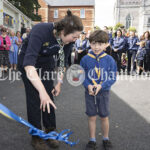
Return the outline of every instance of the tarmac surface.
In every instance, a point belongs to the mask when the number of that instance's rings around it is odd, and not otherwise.
[[[150,80],[144,81],[138,80],[140,81],[119,81],[112,87],[110,105],[110,138],[113,144],[113,150],[150,150],[150,102],[149,95]],[[84,89],[82,86],[76,87],[71,86],[65,79],[63,86],[61,94],[55,100],[57,108],[56,114],[57,120],[57,125],[58,133],[65,129],[70,129],[74,132],[71,136],[70,140],[75,141],[78,139],[80,140],[79,144],[73,147],[70,146],[63,143],[60,144],[59,150],[84,150],[85,146],[89,139],[88,130],[87,117],[85,114]],[[30,144],[31,137],[28,133],[28,128],[14,121],[4,117],[5,116],[0,115],[0,150],[34,150]],[[11,82],[8,80],[4,81],[0,81],[0,103],[2,103],[16,114],[27,120],[26,109],[25,95],[24,88],[22,81]],[[98,150],[103,150],[102,145],[102,136],[100,126],[100,121],[97,117],[97,138]]]

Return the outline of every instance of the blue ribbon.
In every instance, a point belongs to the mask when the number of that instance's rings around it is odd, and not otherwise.
[[[6,107],[0,103],[0,113],[9,118],[15,120],[20,123],[30,128],[29,130],[29,134],[31,134],[33,136],[38,136],[43,139],[45,140],[50,139],[56,140],[64,142],[72,147],[73,146],[77,144],[78,144],[79,140],[76,142],[74,142],[68,141],[69,137],[73,132],[70,132],[70,129],[63,130],[61,133],[58,133],[54,131],[50,132],[47,134],[43,131],[36,128],[28,122],[15,114]],[[66,133],[67,132],[69,133]]]

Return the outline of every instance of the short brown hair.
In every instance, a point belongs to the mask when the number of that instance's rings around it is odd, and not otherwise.
[[[58,34],[63,30],[64,30],[64,36],[65,36],[76,31],[82,31],[83,29],[83,25],[81,19],[77,16],[72,14],[72,13],[69,9],[67,12],[67,15],[64,17],[65,18],[59,21],[54,23],[54,30],[55,28]]]
[[[90,43],[94,42],[103,43],[107,43],[109,39],[108,35],[105,31],[101,30],[95,30],[92,34],[91,32],[89,39]]]
[[[1,32],[7,32],[7,29],[3,27],[2,26]]]

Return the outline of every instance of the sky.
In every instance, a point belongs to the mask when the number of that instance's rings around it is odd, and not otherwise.
[[[114,20],[113,14],[114,8],[115,0],[95,0],[95,25],[99,26],[99,27],[103,28],[103,26],[113,26],[114,24],[113,20]]]

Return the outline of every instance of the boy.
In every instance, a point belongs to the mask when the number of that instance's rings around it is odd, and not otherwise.
[[[95,136],[96,128],[96,116],[99,115],[101,119],[102,130],[103,134],[103,145],[105,149],[105,150],[112,146],[111,142],[110,142],[108,134],[109,134],[109,118],[108,120],[109,110],[108,106],[109,104],[109,95],[110,87],[115,83],[117,70],[116,64],[114,60],[111,56],[106,54],[104,51],[105,49],[108,45],[108,40],[109,38],[107,33],[101,30],[96,30],[90,35],[89,39],[92,51],[82,58],[80,65],[84,68],[85,72],[85,80],[83,83],[85,90],[86,109],[86,113],[88,117],[89,130],[90,134],[90,140],[86,146],[86,150],[95,150],[96,148],[96,140]]]
[[[143,64],[144,62],[144,58],[146,53],[145,46],[145,41],[142,41],[139,43],[140,47],[139,48],[136,56],[137,62],[138,73],[140,76],[142,72],[144,72]]]

